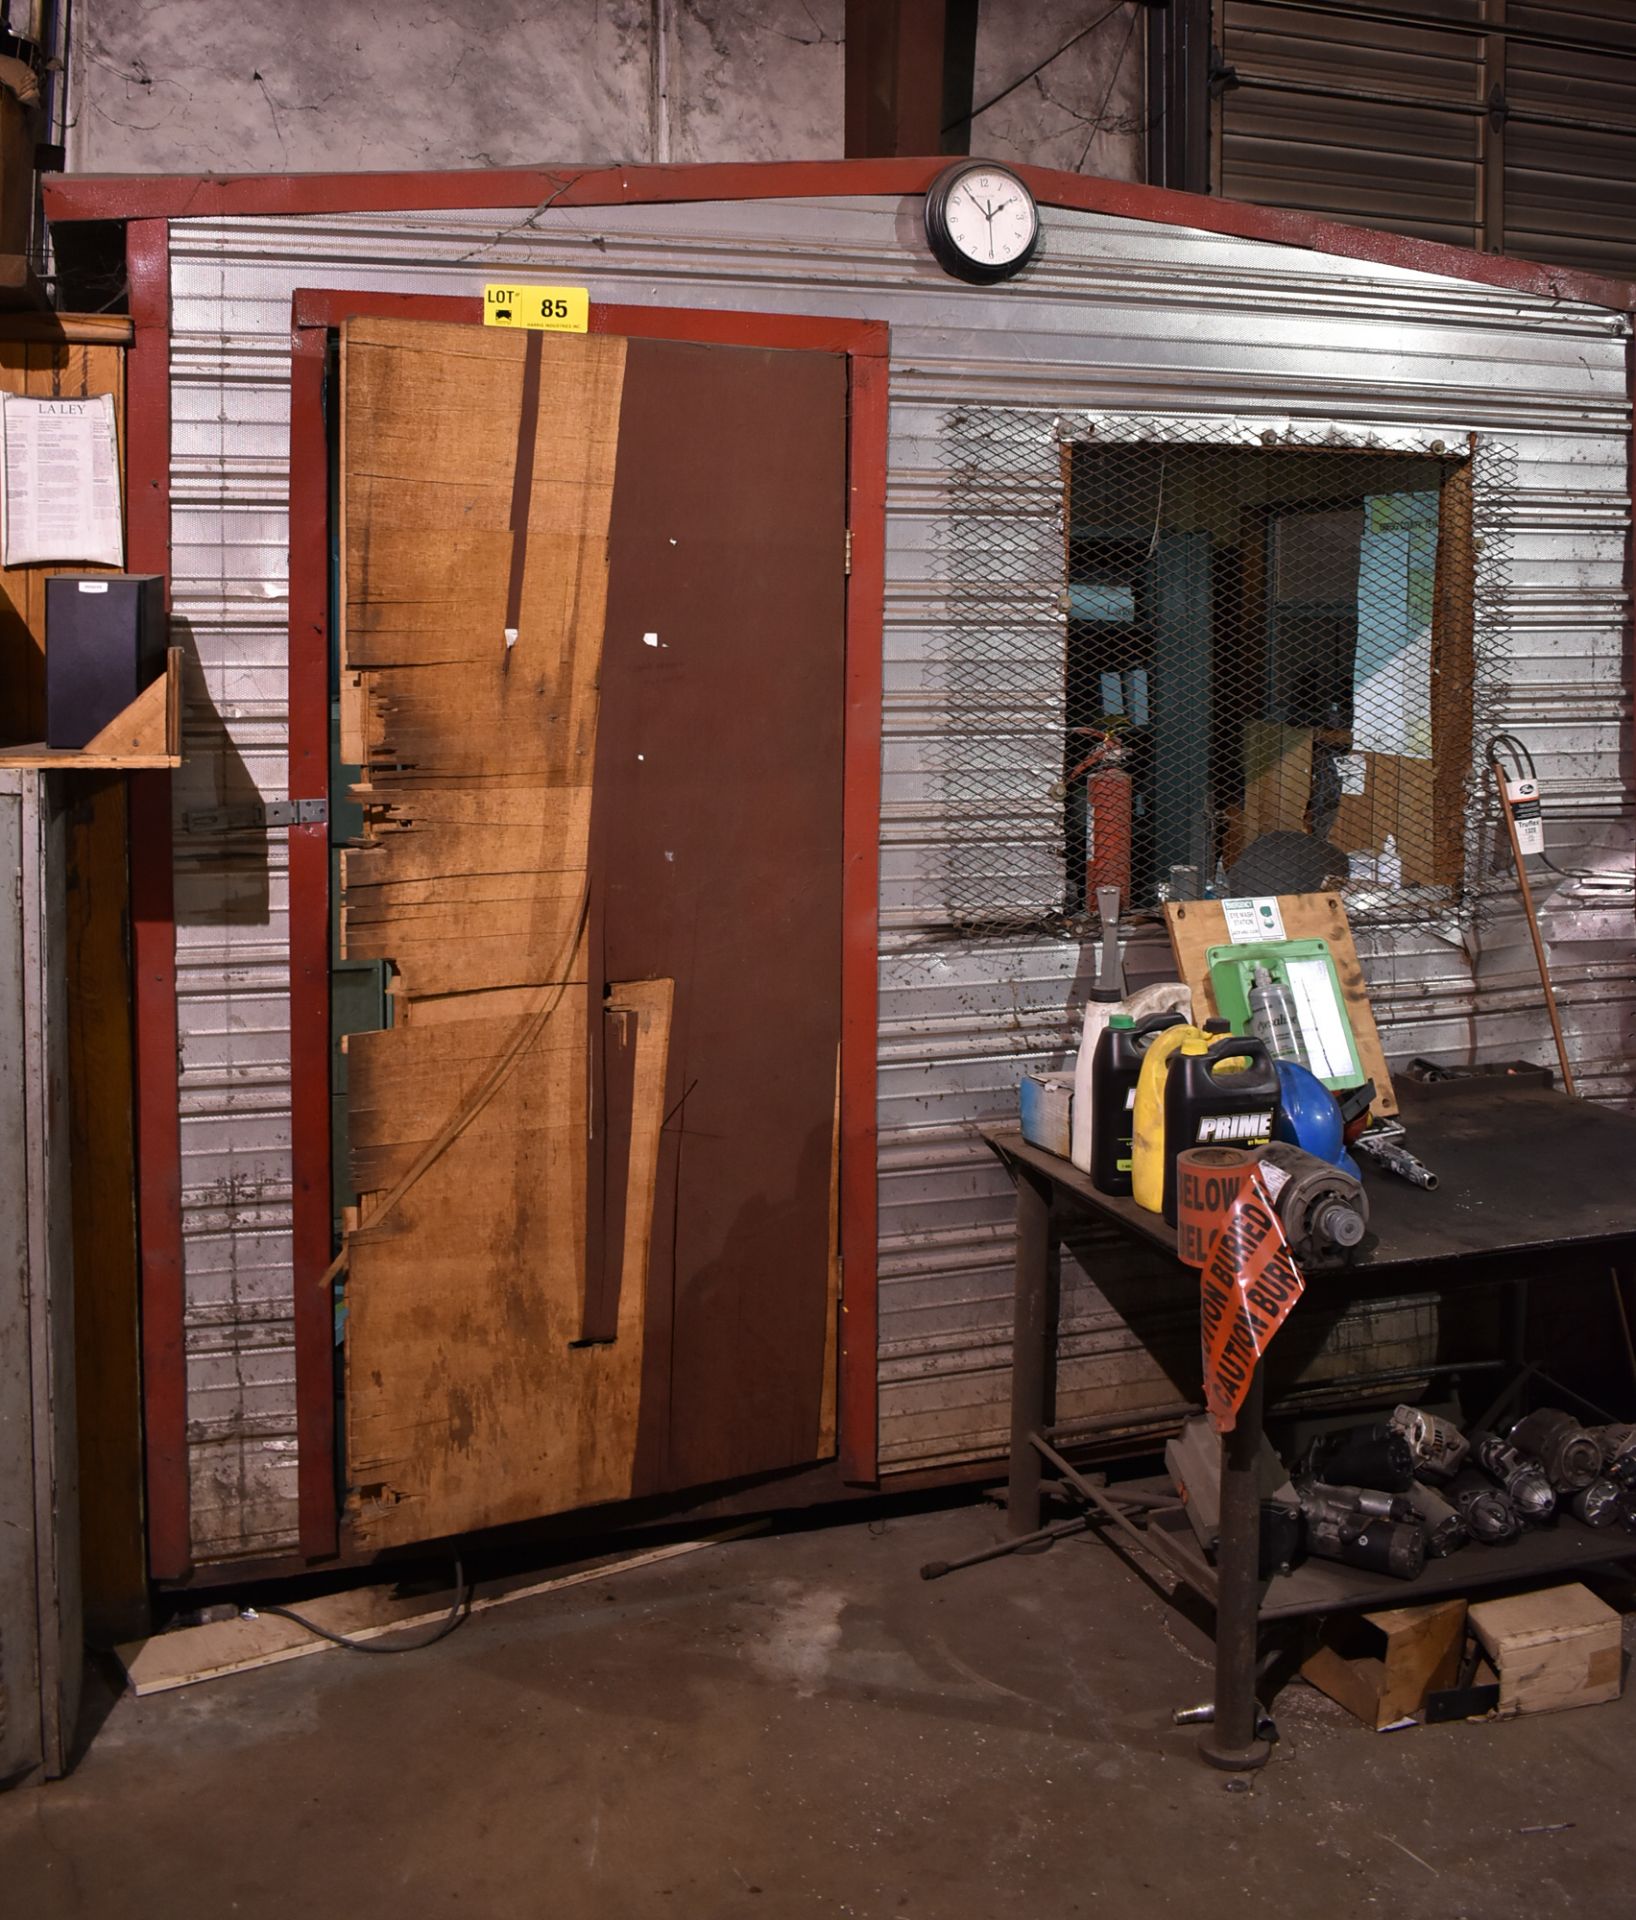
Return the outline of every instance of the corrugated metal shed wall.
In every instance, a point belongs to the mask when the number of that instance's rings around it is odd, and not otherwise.
[[[882,1461],[889,1471],[991,1455],[1002,1445],[1009,1341],[1009,1192],[971,1125],[1012,1108],[1021,1071],[1065,1060],[1087,955],[1064,941],[962,942],[946,935],[941,851],[962,828],[937,773],[962,730],[992,725],[983,699],[948,684],[943,548],[952,520],[947,414],[970,400],[1034,410],[1044,432],[1059,409],[1286,420],[1363,439],[1380,432],[1502,435],[1518,452],[1507,720],[1540,754],[1558,864],[1601,868],[1605,879],[1561,887],[1546,910],[1587,1092],[1626,1097],[1635,982],[1629,949],[1631,807],[1619,773],[1627,409],[1624,321],[1606,312],[1238,240],[1092,215],[1047,211],[1047,254],[1022,284],[986,292],[956,286],[930,265],[918,241],[918,202],[804,202],[173,223],[175,599],[197,659],[187,709],[189,758],[176,783],[188,1335],[195,1551],[202,1561],[292,1547],[295,1537],[284,835],[197,833],[188,814],[284,791],[289,297],[297,285],[468,293],[508,275],[588,284],[598,300],[883,317],[892,323],[880,1051]],[[1543,1016],[1521,927],[1508,920],[1485,932],[1476,975],[1457,935],[1397,930],[1365,941],[1379,1011],[1394,1053],[1542,1053]],[[1064,1414],[1119,1408],[1173,1397],[1113,1308],[1071,1264],[1065,1279]],[[1321,1366],[1370,1369],[1422,1359],[1436,1331],[1430,1306],[1408,1301],[1338,1325]],[[1047,581],[1034,617],[1042,650],[1062,644]],[[1187,1303],[1153,1302],[1183,1333]]]

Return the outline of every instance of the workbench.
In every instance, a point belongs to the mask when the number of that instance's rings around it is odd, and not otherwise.
[[[1176,1231],[1129,1199],[1102,1194],[1072,1163],[1026,1143],[1014,1127],[993,1127],[982,1134],[1012,1175],[1017,1191],[1017,1243],[1008,1525],[1013,1537],[1041,1537],[1042,1469],[1047,1466],[1116,1533],[1151,1553],[1216,1609],[1215,1715],[1202,1740],[1205,1758],[1226,1769],[1249,1769],[1265,1762],[1255,1691],[1261,1627],[1265,1622],[1386,1604],[1401,1606],[1498,1583],[1544,1580],[1604,1561],[1636,1557],[1636,1540],[1621,1529],[1593,1530],[1566,1515],[1505,1547],[1469,1546],[1409,1581],[1311,1559],[1287,1574],[1259,1579],[1260,1494],[1256,1460],[1262,1444],[1266,1361],[1257,1367],[1234,1429],[1223,1438],[1220,1533],[1212,1567],[1166,1481],[1096,1485],[1064,1457],[1073,1430],[1047,1426],[1055,1335],[1053,1274],[1063,1230],[1091,1219],[1174,1260]],[[1365,1164],[1371,1228],[1351,1267],[1307,1276],[1307,1297],[1334,1307],[1406,1290],[1446,1293],[1503,1278],[1515,1289],[1507,1359],[1522,1364],[1527,1289],[1548,1268],[1587,1261],[1612,1272],[1636,1249],[1636,1121],[1542,1086],[1449,1082],[1434,1087],[1399,1084],[1407,1142],[1440,1178],[1429,1192]]]

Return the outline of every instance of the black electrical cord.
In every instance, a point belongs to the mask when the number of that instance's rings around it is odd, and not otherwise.
[[[264,1605],[246,1611],[258,1615],[272,1615],[291,1621],[314,1635],[343,1648],[363,1653],[387,1655],[417,1652],[426,1649],[453,1633],[469,1616],[475,1583],[467,1583],[461,1561],[457,1558],[454,1564],[457,1595],[449,1613],[429,1635],[413,1643],[386,1645],[352,1638],[328,1629],[293,1609],[279,1605]]]
[[[1485,751],[1487,762],[1503,782],[1509,777],[1504,756],[1509,754],[1516,768],[1516,778],[1537,782],[1537,774],[1531,753],[1517,737],[1508,733],[1496,733],[1488,742]],[[1562,869],[1541,850],[1536,856],[1547,870],[1563,880],[1593,879],[1597,875],[1590,869]]]
[[[1115,0],[1114,4],[1057,48],[1042,61],[975,108],[943,126],[940,131],[946,134],[971,123],[1031,80],[1120,11],[1127,0]],[[1137,16],[1133,10],[1132,21]]]

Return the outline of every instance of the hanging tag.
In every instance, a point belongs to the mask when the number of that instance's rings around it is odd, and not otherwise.
[[[588,331],[588,290],[584,288],[488,284],[484,289],[483,322],[485,326],[583,333]]]
[[[1520,851],[1525,855],[1538,855],[1544,852],[1543,819],[1539,783],[1534,779],[1506,780],[1505,786]]]

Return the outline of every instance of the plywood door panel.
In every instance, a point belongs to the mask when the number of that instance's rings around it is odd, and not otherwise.
[[[845,373],[840,356],[596,338],[536,340],[539,394],[530,479],[518,480],[528,346],[516,334],[411,322],[356,321],[345,329],[343,479],[346,621],[342,649],[344,736],[364,767],[365,842],[343,858],[342,951],[391,962],[396,1026],[349,1041],[349,1117],[361,1218],[347,1245],[346,1434],[350,1529],[363,1546],[387,1545],[810,1460],[833,1446],[835,1066],[839,1032]],[[528,506],[515,648],[503,641],[517,601],[513,490]]]
[[[362,1219],[348,1246],[345,1420],[350,1524],[361,1543],[378,1547],[526,1517],[629,1492],[642,1342],[639,1287],[617,1343],[578,1349],[588,1047],[584,940],[590,786],[624,342],[557,339],[541,357],[531,496],[523,529],[511,528],[527,341],[473,328],[358,320],[344,333],[343,528],[346,586],[342,663],[349,733],[363,762],[364,845],[344,858],[343,953],[393,962],[396,1025],[349,1045],[349,1105]],[[508,649],[504,632],[514,547],[526,529],[517,643]],[[393,1202],[402,1175],[424,1164],[417,1181]]]

